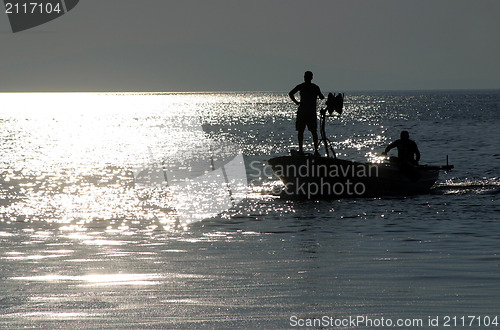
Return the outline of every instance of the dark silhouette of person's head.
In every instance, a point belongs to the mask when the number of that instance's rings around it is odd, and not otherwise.
[[[306,71],[304,74],[304,81],[307,82],[311,82],[313,78],[313,73],[310,71]]]
[[[407,131],[402,131],[400,134],[400,138],[403,140],[409,140],[409,132]]]

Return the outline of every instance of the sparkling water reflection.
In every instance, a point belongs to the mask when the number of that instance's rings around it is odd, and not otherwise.
[[[359,93],[348,96],[344,115],[327,123],[338,153],[358,161],[377,156],[402,128],[408,129],[420,145],[424,163],[442,163],[446,152],[457,168],[443,177],[431,194],[411,197],[317,201],[283,201],[272,194],[280,185],[264,165],[271,154],[285,154],[297,144],[293,125],[295,112],[285,93],[150,94],[2,94],[2,136],[0,166],[0,328],[36,327],[41,328],[287,328],[292,314],[304,317],[365,315],[390,318],[413,317],[426,319],[430,315],[494,315],[500,306],[497,301],[499,268],[498,233],[499,155],[494,141],[498,141],[499,93],[478,92],[470,94],[430,93]],[[180,159],[199,176],[212,172],[211,146],[232,145],[224,156],[212,161],[217,169],[234,156],[234,150],[242,150],[248,181],[246,197],[221,214],[184,226],[176,226],[176,201],[161,179],[157,187],[137,184],[137,169],[160,164],[165,160]],[[194,137],[198,146],[208,146],[198,160],[188,153]],[[177,170],[178,178],[187,173]]]

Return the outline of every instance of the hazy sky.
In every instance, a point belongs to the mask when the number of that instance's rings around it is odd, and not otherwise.
[[[420,0],[416,1],[394,0],[347,0],[343,1],[265,0],[238,1],[200,0],[82,0],[72,11],[53,21],[26,31],[12,34],[6,14],[0,12],[0,91],[219,91],[224,90],[287,91],[301,81],[304,70],[313,70],[317,84],[325,90],[342,91],[356,90],[429,89],[481,89],[500,88],[500,0]]]

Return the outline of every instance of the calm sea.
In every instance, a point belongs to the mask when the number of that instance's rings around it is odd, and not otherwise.
[[[297,143],[294,129],[295,107],[285,93],[110,94],[0,94],[0,328],[103,328],[107,329],[192,328],[296,328],[300,326],[350,328],[390,328],[443,328],[447,325],[471,328],[500,328],[500,202],[500,129],[500,91],[439,92],[346,92],[345,109],[340,118],[328,118],[327,129],[339,157],[364,161],[375,157],[405,128],[418,144],[422,155],[421,163],[445,165],[447,156],[456,169],[442,175],[430,194],[408,197],[372,198],[320,201],[290,201],[276,197],[281,185],[265,164],[273,155],[286,155]],[[305,133],[307,148],[311,149],[310,133]]]

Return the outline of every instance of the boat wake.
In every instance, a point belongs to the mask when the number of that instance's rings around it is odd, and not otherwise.
[[[489,194],[493,195],[500,194],[500,178],[455,178],[437,184],[432,190],[432,194],[451,195],[476,194]]]
[[[463,195],[467,194],[482,195],[495,195],[500,194],[500,178],[483,178],[479,179],[461,178],[456,178],[438,183],[430,190],[430,193],[434,195]],[[285,187],[280,180],[275,180],[254,188],[250,190],[265,197],[267,196],[278,197],[282,196],[282,192]]]

